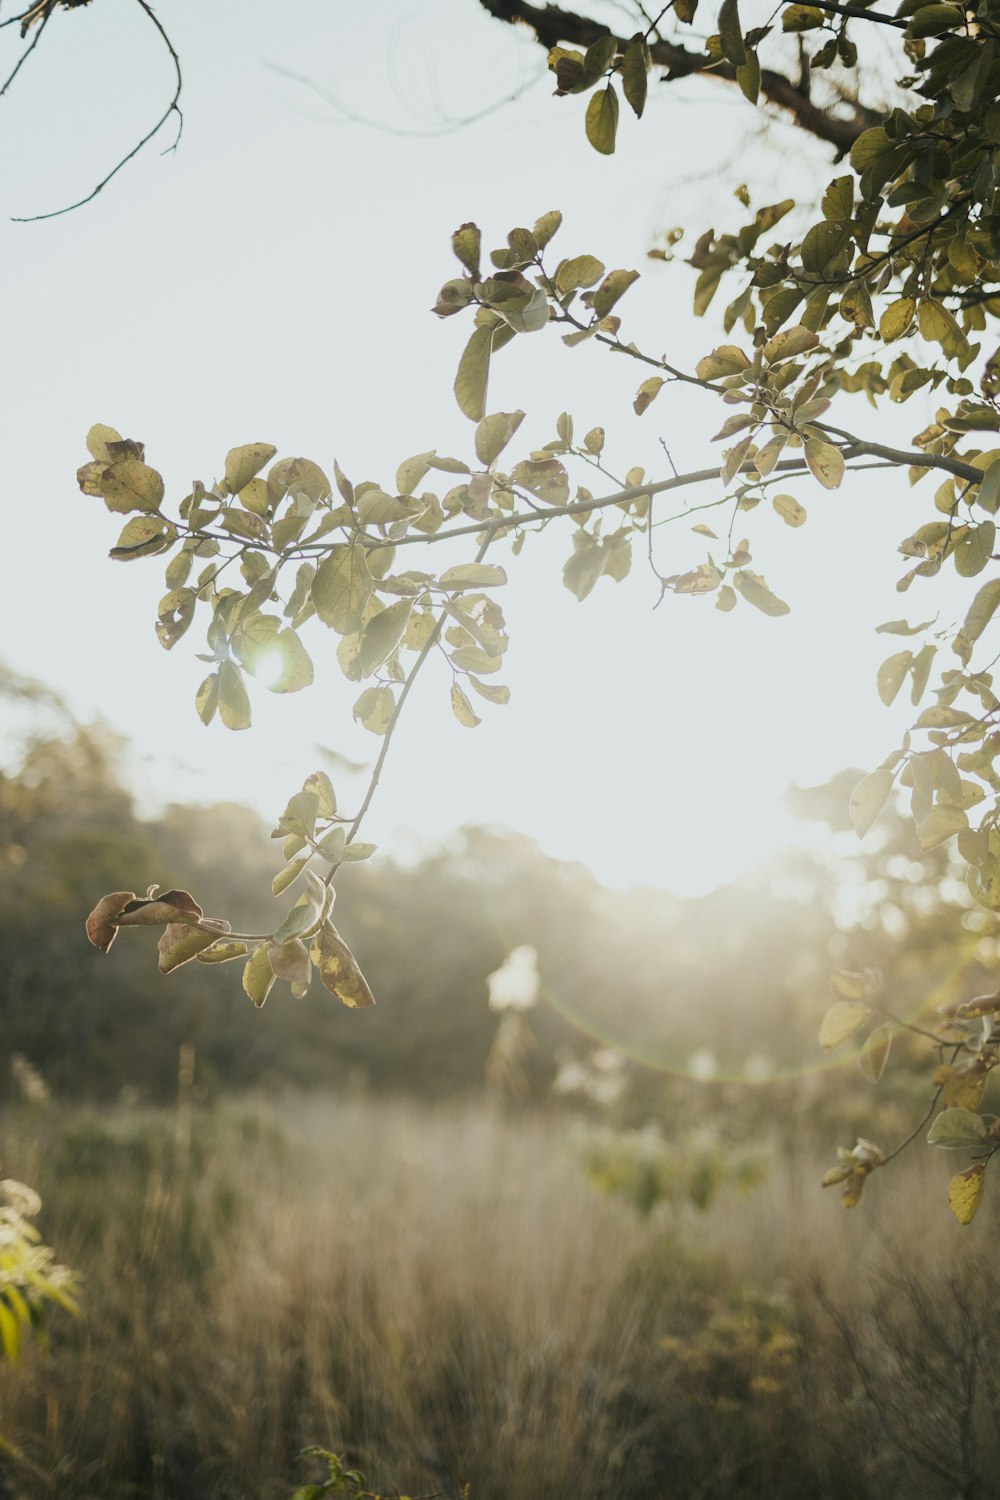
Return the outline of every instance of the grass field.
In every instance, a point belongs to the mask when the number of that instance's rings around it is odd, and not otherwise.
[[[599,1193],[585,1174],[577,1127],[563,1117],[518,1117],[475,1105],[437,1109],[362,1097],[276,1109],[246,1102],[195,1117],[190,1149],[178,1148],[171,1114],[32,1111],[6,1116],[0,1138],[3,1174],[35,1183],[46,1200],[40,1226],[61,1257],[81,1270],[83,1317],[53,1319],[48,1344],[0,1373],[0,1431],[25,1457],[2,1470],[10,1495],[75,1500],[283,1500],[317,1472],[297,1455],[310,1442],[342,1452],[384,1490],[453,1495],[467,1482],[474,1500],[693,1500],[697,1497],[991,1497],[999,1492],[1000,1279],[995,1268],[997,1217],[988,1204],[968,1231],[951,1222],[938,1191],[940,1156],[902,1165],[850,1216],[817,1187],[822,1164],[784,1154],[747,1197],[724,1191],[704,1214],[691,1207],[641,1216],[625,1198]]]

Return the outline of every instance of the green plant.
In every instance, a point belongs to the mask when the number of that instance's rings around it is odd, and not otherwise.
[[[447,1492],[440,1490],[418,1496],[412,1496],[396,1491],[390,1495],[367,1488],[364,1475],[359,1470],[346,1468],[344,1458],[328,1449],[316,1446],[309,1446],[302,1450],[302,1456],[319,1458],[327,1467],[327,1474],[320,1482],[303,1486],[295,1491],[292,1500],[321,1500],[324,1495],[345,1493],[355,1500],[439,1500],[443,1500]],[[463,1486],[459,1493],[462,1500],[466,1500],[471,1493],[469,1486]]]

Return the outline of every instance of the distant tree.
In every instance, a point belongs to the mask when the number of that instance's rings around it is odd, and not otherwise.
[[[993,564],[1000,489],[1000,353],[988,340],[1000,308],[1000,6],[907,0],[892,14],[871,4],[781,2],[764,24],[748,26],[736,0],[724,0],[702,37],[696,29],[697,0],[675,0],[653,17],[637,4],[631,33],[556,7],[487,3],[497,18],[526,23],[546,47],[557,94],[587,96],[582,125],[595,151],[614,153],[621,102],[641,117],[650,75],[703,73],[735,84],[752,106],[779,107],[846,161],[812,203],[783,198],[751,211],[740,226],[698,234],[691,250],[695,315],[703,316],[726,285],[725,338],[689,369],[623,324],[623,299],[639,274],[583,251],[553,251],[562,216],[553,210],[485,255],[479,228],[465,223],[452,238],[460,272],[441,287],[434,312],[473,322],[453,389],[473,429],[467,454],[445,457],[431,449],[404,460],[390,479],[356,481],[258,441],[229,450],[222,480],[171,503],[141,444],[101,425],[92,428],[79,485],[126,519],[113,559],[168,558],[156,629],[167,650],[203,618],[209,671],[197,694],[197,712],[236,731],[250,727],[249,676],[282,693],[308,687],[313,666],[301,633],[314,617],[336,636],[339,667],[360,689],[353,715],[383,742],[362,803],[345,815],[326,773],[311,774],[277,820],[284,862],[273,891],[302,890],[289,912],[257,929],[233,932],[184,891],[107,894],[90,919],[91,940],[107,951],[121,926],[161,925],[160,966],[243,959],[245,990],[259,1006],[279,979],[303,994],[313,971],[347,1006],[368,1007],[374,997],[330,915],[337,871],[374,851],[358,837],[416,676],[432,654],[448,662],[451,708],[463,726],[477,725],[476,700],[505,704],[509,690],[497,681],[508,640],[498,595],[522,546],[539,527],[566,526],[565,585],[582,601],[603,577],[625,578],[637,546],[660,593],[782,617],[789,608],[753,566],[748,513],[767,502],[791,528],[807,519],[792,482],[831,492],[857,470],[903,470],[912,483],[930,479],[924,516],[900,547],[909,562],[898,591],[953,566],[972,594],[960,627],[895,619],[879,628],[908,642],[881,665],[877,689],[887,704],[907,685],[916,711],[912,733],[853,789],[850,817],[864,837],[898,784],[908,789],[924,852],[957,836],[973,900],[1000,909],[999,714],[986,638],[1000,601]],[[680,383],[723,405],[720,460],[690,474],[611,465],[602,426],[578,436],[570,414],[554,415],[553,438],[542,450],[520,453],[514,441],[524,413],[488,411],[489,364],[512,339],[550,337],[556,328],[570,347],[590,340],[642,368],[633,406],[640,419],[665,389]],[[970,1150],[972,1164],[952,1180],[951,1205],[964,1224],[978,1207],[986,1166],[1000,1143],[1000,1121],[981,1112],[982,1089],[998,1058],[1000,995],[981,996],[919,1020],[881,1018],[870,973],[843,977],[820,1037],[829,1049],[874,1028],[873,1054],[897,1027],[924,1036],[937,1060],[927,1115],[933,1143]],[[921,391],[938,403],[908,447],[882,442],[882,418],[851,420],[845,397],[862,392],[870,408],[908,402]],[[653,528],[694,519],[707,550],[683,571],[666,573],[656,563]],[[861,1140],[829,1175],[852,1205],[870,1174],[897,1153]],[[688,505],[684,492],[709,483],[711,497]],[[681,508],[664,515],[661,497],[681,491]],[[891,58],[891,103],[883,105],[886,50]],[[671,257],[679,231],[652,254]],[[456,544],[444,568],[435,562],[446,542]]]

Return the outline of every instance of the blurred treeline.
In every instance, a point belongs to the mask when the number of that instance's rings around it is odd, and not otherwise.
[[[191,964],[165,979],[157,975],[153,934],[125,932],[107,959],[88,946],[82,925],[87,912],[105,890],[188,887],[208,912],[250,930],[266,930],[274,917],[268,882],[280,862],[259,817],[240,805],[171,806],[152,819],[142,818],[125,784],[124,747],[106,728],[76,724],[50,693],[7,672],[0,680],[11,736],[0,780],[0,1030],[6,1055],[23,1054],[57,1095],[107,1101],[123,1093],[150,1103],[173,1097],[180,1044],[196,1047],[198,1086],[205,1091],[363,1086],[441,1098],[481,1090],[499,1019],[488,1007],[486,978],[516,945],[532,944],[538,953],[543,1002],[530,1014],[529,1046],[518,1059],[523,1096],[542,1098],[571,1061],[616,1043],[634,1063],[618,1112],[631,1124],[662,1104],[697,1053],[701,1078],[715,1069],[718,1089],[748,1088],[737,1080],[788,1078],[798,1104],[820,1110],[827,1091],[836,1095],[838,1119],[871,1109],[871,1089],[850,1068],[817,1075],[817,1026],[828,1001],[831,968],[882,968],[885,1004],[899,1016],[994,985],[997,921],[974,907],[940,849],[921,855],[907,820],[895,815],[860,848],[845,828],[851,772],[823,788],[789,794],[817,831],[814,852],[789,854],[702,898],[684,900],[646,889],[608,891],[582,867],[554,861],[526,836],[474,827],[410,864],[383,857],[343,870],[336,919],[359,957],[379,1002],[372,1012],[345,1012],[318,986],[302,1001],[282,993],[257,1014],[241,990],[238,964],[224,970]]]

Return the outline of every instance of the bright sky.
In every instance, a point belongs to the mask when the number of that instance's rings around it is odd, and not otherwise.
[[[7,563],[0,605],[3,657],[64,692],[79,716],[102,715],[134,743],[136,784],[149,804],[173,798],[249,800],[270,818],[317,764],[316,743],[371,761],[379,744],[349,718],[357,690],[332,665],[336,639],[315,622],[304,632],[317,664],[317,686],[291,699],[254,692],[255,730],[239,736],[197,720],[192,696],[205,671],[197,625],[169,656],[152,633],[164,560],[117,564],[106,559],[120,522],[75,489],[87,428],[98,420],[144,440],[174,499],[221,472],[227,448],[256,439],[389,486],[399,460],[425,449],[468,456],[473,430],[455,407],[450,386],[469,320],[439,321],[427,312],[441,283],[458,272],[449,235],[466,218],[481,223],[488,246],[552,207],[564,212],[558,254],[589,253],[644,274],[622,305],[626,335],[684,364],[720,342],[719,325],[690,316],[691,270],[646,260],[653,238],[679,221],[699,229],[742,222],[731,189],[747,180],[760,204],[827,180],[829,161],[784,126],[761,148],[754,115],[732,91],[708,82],[657,88],[643,124],[623,119],[618,155],[602,160],[583,141],[581,100],[552,100],[540,49],[466,0],[379,0],[363,6],[224,0],[198,6],[165,0],[158,10],[184,62],[186,126],[176,155],[147,150],[88,207],[45,223],[13,224],[6,216],[52,210],[84,193],[155,118],[172,89],[169,61],[148,21],[130,0],[102,0],[102,5],[55,15],[41,45],[4,100],[0,203],[5,280],[0,400],[4,421]],[[871,768],[898,740],[907,708],[883,709],[874,691],[875,666],[894,646],[872,628],[890,617],[927,618],[927,596],[895,594],[896,546],[932,505],[878,474],[858,477],[832,496],[804,483],[791,486],[810,518],[795,532],[764,506],[745,518],[756,567],[793,612],[773,621],[745,606],[721,616],[707,599],[668,599],[653,613],[658,589],[640,557],[622,585],[603,580],[581,605],[560,584],[570,530],[532,540],[508,568],[509,708],[482,704],[483,726],[470,733],[451,717],[446,669],[430,663],[404,717],[368,827],[375,841],[436,840],[464,822],[494,822],[532,833],[554,855],[586,861],[604,881],[703,891],[803,833],[779,807],[786,785],[819,781],[849,762]],[[716,461],[707,439],[722,419],[710,400],[667,390],[640,423],[630,405],[644,372],[591,346],[571,351],[549,332],[520,339],[496,358],[489,410],[526,409],[524,449],[551,439],[559,411],[608,429],[608,464],[665,476],[661,437],[682,471]],[[904,440],[925,421],[923,409],[876,415],[858,399],[846,409],[857,430]],[[656,534],[660,570],[678,572],[705,556],[684,522]],[[336,110],[268,65],[308,75],[355,111],[398,128],[397,135],[339,121]],[[515,102],[449,135],[420,133],[522,90]],[[344,804],[361,792],[342,780]]]

